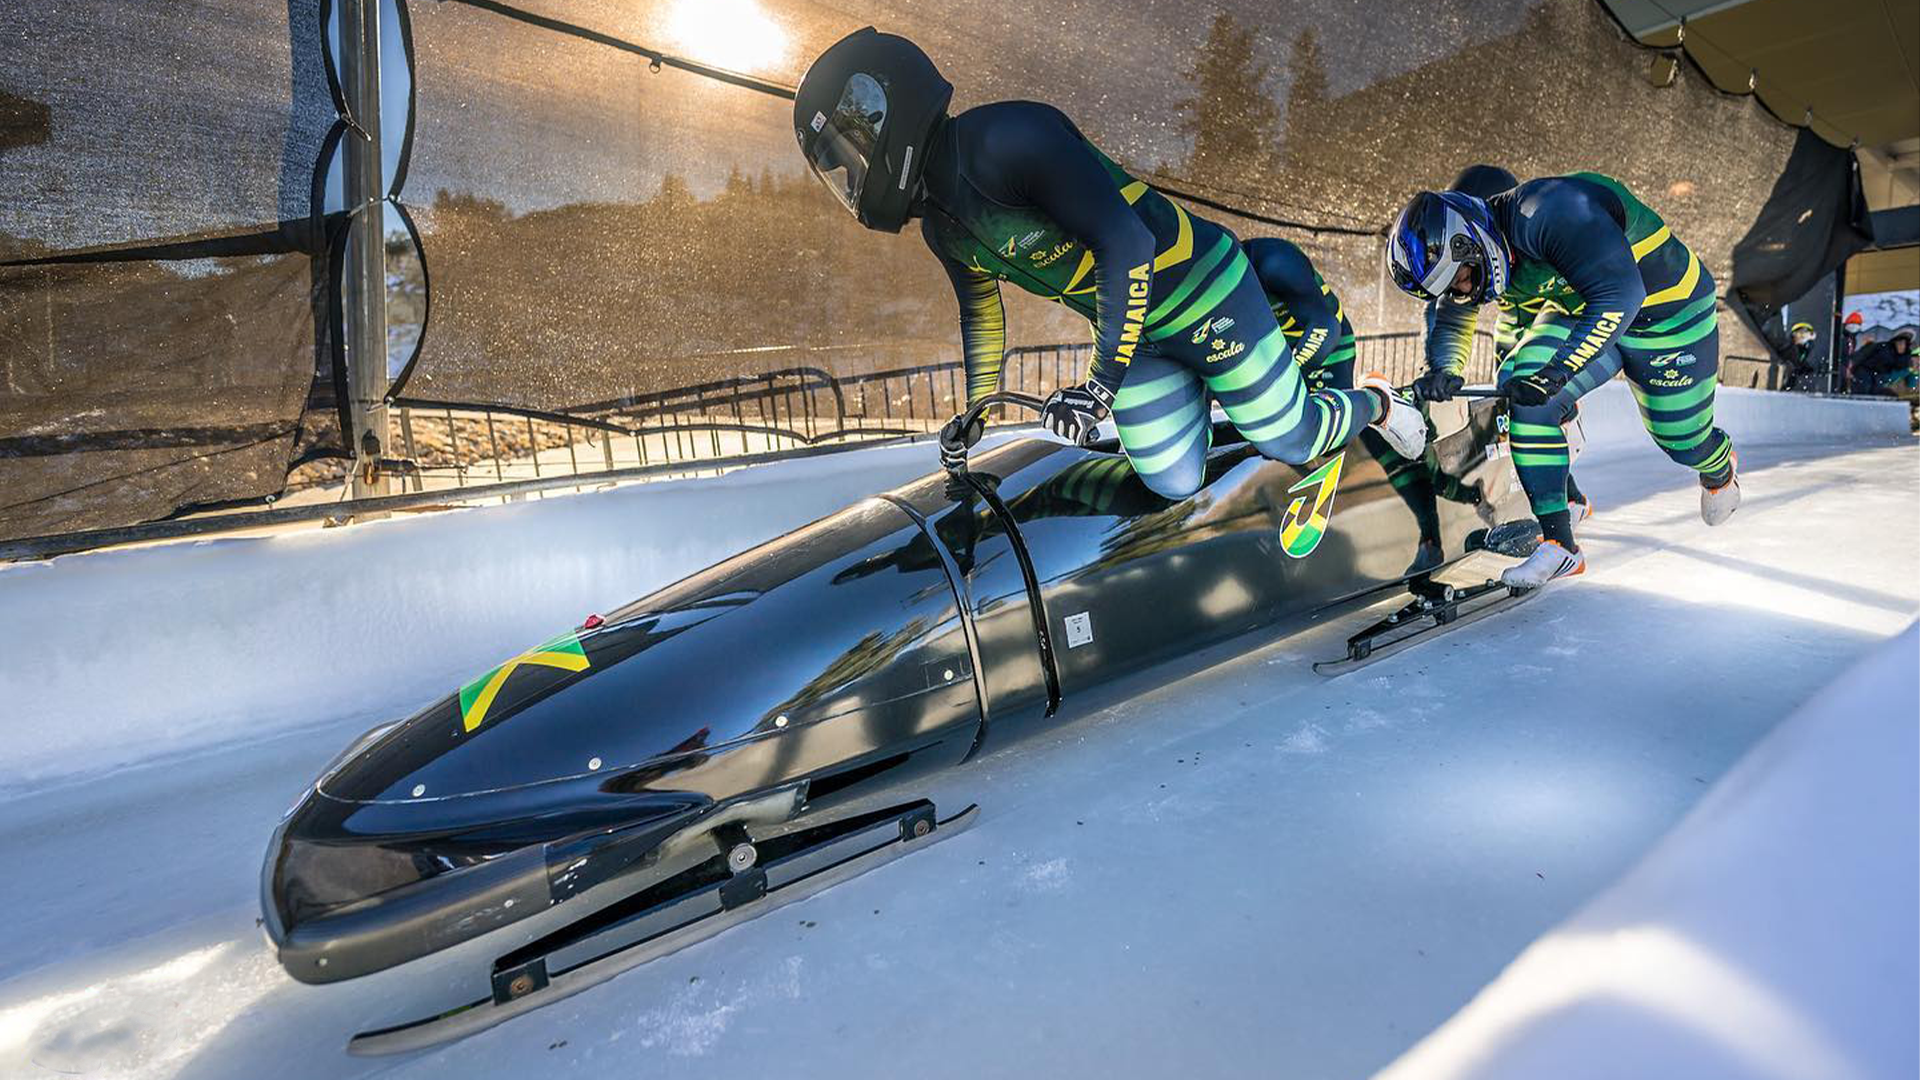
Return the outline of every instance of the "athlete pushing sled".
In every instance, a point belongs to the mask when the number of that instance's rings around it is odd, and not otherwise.
[[[1421,192],[1401,212],[1390,234],[1385,258],[1397,287],[1426,302],[1438,301],[1427,350],[1430,371],[1416,383],[1416,397],[1439,402],[1458,393],[1479,307],[1498,298],[1506,310],[1539,310],[1501,366],[1500,382],[1511,403],[1513,459],[1545,540],[1527,560],[1501,574],[1506,584],[1530,589],[1585,570],[1586,560],[1574,537],[1567,495],[1569,449],[1562,429],[1579,398],[1624,370],[1651,438],[1669,457],[1699,474],[1702,519],[1719,526],[1741,501],[1732,439],[1712,422],[1719,353],[1714,279],[1697,257],[1656,214],[1615,179],[1593,172],[1533,180],[1485,200],[1459,191]]]
[[[1378,374],[1362,377],[1357,387],[1309,390],[1245,254],[1231,232],[1186,210],[1119,168],[1054,107],[1024,100],[983,105],[951,117],[945,113],[952,89],[923,51],[904,38],[866,28],[834,44],[811,65],[796,93],[795,132],[811,169],[862,226],[895,233],[917,218],[924,241],[946,269],[958,298],[970,403],[997,389],[1007,340],[999,284],[1006,282],[1079,311],[1094,325],[1094,352],[1084,384],[1057,389],[1045,403],[1044,420],[1056,434],[1083,443],[1100,420],[1112,413],[1121,445],[1139,478],[1158,495],[1183,499],[1201,488],[1212,434],[1209,400],[1219,402],[1232,425],[1265,457],[1294,464],[1312,462],[1371,427],[1402,457],[1418,458],[1426,439],[1425,419]],[[945,441],[970,445],[977,427]]]

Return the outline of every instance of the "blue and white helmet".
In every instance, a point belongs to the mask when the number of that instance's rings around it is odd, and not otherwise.
[[[1428,302],[1443,298],[1462,304],[1480,306],[1501,294],[1507,286],[1512,258],[1484,200],[1457,191],[1419,192],[1399,215],[1388,238],[1386,258],[1390,274],[1399,289]],[[1452,292],[1450,287],[1462,266],[1472,270],[1472,287],[1466,295]]]

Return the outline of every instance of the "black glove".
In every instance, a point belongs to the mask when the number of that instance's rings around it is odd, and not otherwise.
[[[1043,422],[1053,432],[1077,445],[1084,445],[1091,435],[1097,423],[1109,413],[1113,394],[1098,383],[1090,382],[1082,386],[1059,388],[1046,400],[1042,413]]]
[[[1434,370],[1416,379],[1412,386],[1414,398],[1418,401],[1441,402],[1449,400],[1464,387],[1464,377],[1452,372],[1443,370]]]
[[[966,464],[968,450],[981,439],[984,429],[984,417],[976,417],[973,423],[962,430],[959,424],[964,417],[956,416],[945,424],[939,433],[940,459],[943,466],[950,471],[958,470]]]
[[[1503,386],[1511,403],[1522,406],[1539,406],[1545,404],[1564,388],[1571,376],[1569,372],[1557,365],[1550,364],[1530,374],[1510,380]]]

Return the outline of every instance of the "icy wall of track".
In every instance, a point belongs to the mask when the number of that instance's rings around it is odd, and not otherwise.
[[[1888,399],[1831,398],[1722,386],[1716,393],[1716,422],[1733,436],[1737,443],[1749,445],[1852,443],[1867,439],[1908,436],[1911,411],[1905,402]],[[1617,378],[1581,400],[1582,422],[1589,440],[1597,442],[1645,440],[1647,436],[1628,384]]]
[[[1380,1075],[1379,1080],[1499,1080],[1536,1077],[1705,1076],[1758,1080],[1793,1077],[1854,1078],[1914,1076],[1920,1068],[1912,1026],[1920,1007],[1913,966],[1920,892],[1911,855],[1920,845],[1915,809],[1920,628],[1910,627],[1836,680],[1754,748],[1632,872],[1526,951],[1464,1009]]]
[[[667,482],[327,530],[171,544],[0,567],[0,702],[6,703],[0,789],[101,771],[162,754],[266,737],[322,718],[382,721],[394,700],[425,702],[532,643],[725,557],[932,469],[935,449],[924,443],[763,466],[719,478]],[[1723,390],[1718,420],[1745,445],[1872,442],[1906,430],[1906,406]],[[1625,385],[1615,383],[1589,396],[1584,408],[1591,455],[1646,451],[1648,443]]]
[[[672,481],[320,530],[175,543],[0,567],[0,698],[7,749],[0,761],[0,789],[219,743],[263,738],[319,717],[346,717],[404,700],[426,701],[532,643],[715,562],[927,471],[934,449],[921,444],[871,449],[744,470],[716,478]]]

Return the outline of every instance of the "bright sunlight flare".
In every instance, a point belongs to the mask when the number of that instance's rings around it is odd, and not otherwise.
[[[669,20],[669,31],[687,58],[735,71],[763,70],[781,60],[788,50],[788,35],[752,0],[678,0]]]

